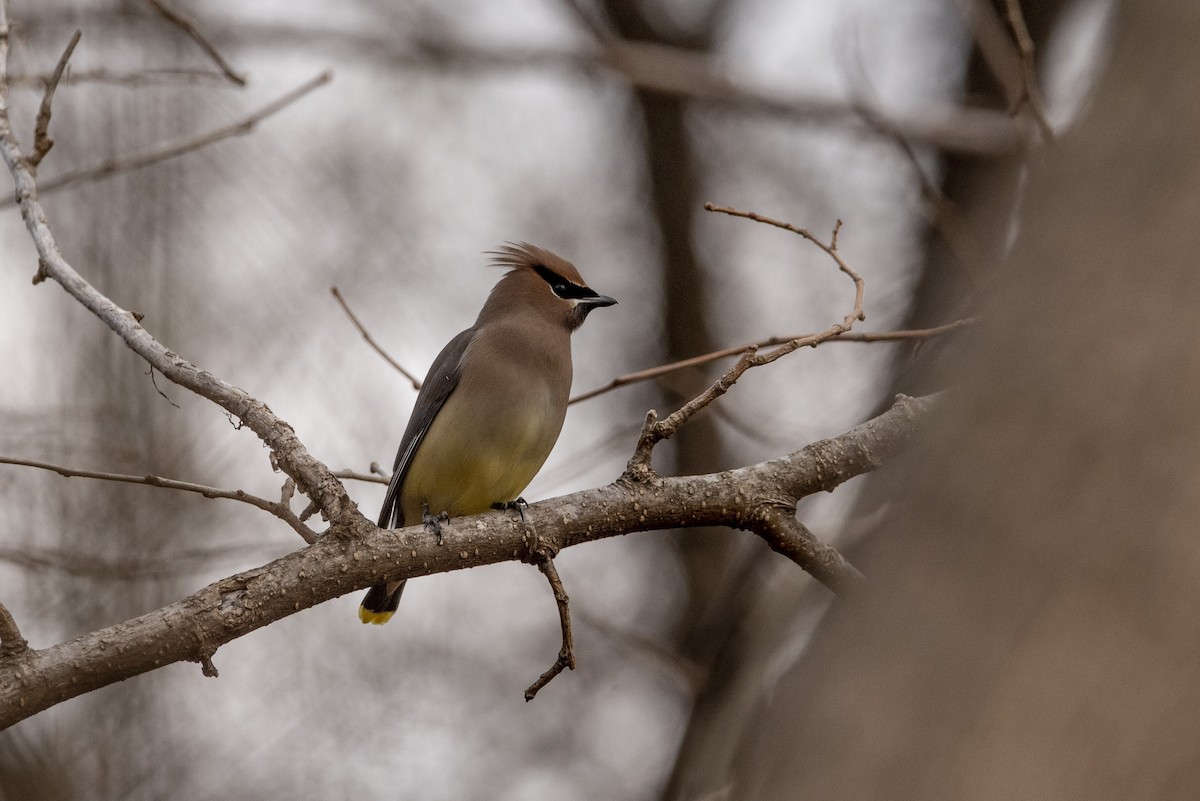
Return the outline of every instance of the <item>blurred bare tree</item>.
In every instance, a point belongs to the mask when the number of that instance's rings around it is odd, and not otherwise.
[[[1167,0],[1121,9],[1119,47],[1090,114],[1029,165],[1015,125],[991,127],[968,114],[940,126],[928,108],[1014,106],[1014,76],[997,67],[994,43],[941,2],[291,5],[286,11],[178,4],[201,21],[250,94],[146,68],[213,65],[147,2],[13,3],[15,64],[44,73],[72,30],[84,28],[78,82],[56,104],[47,178],[242,115],[277,87],[333,66],[338,95],[186,159],[50,195],[59,236],[106,291],[171,345],[278,407],[322,458],[360,469],[388,458],[412,392],[383,369],[327,299],[339,283],[379,339],[418,373],[486,292],[477,252],[505,239],[535,239],[567,252],[628,314],[619,330],[583,332],[578,388],[595,386],[619,372],[792,331],[841,309],[845,287],[802,269],[764,273],[782,251],[744,231],[699,219],[703,193],[716,185],[741,203],[818,227],[846,218],[843,247],[865,266],[876,305],[867,306],[879,327],[931,326],[983,311],[988,315],[978,339],[849,354],[850,345],[800,355],[745,383],[667,443],[663,473],[691,474],[773,458],[859,420],[894,388],[917,391],[962,385],[959,409],[935,453],[868,483],[855,511],[806,505],[869,569],[872,593],[825,616],[829,595],[756,541],[717,530],[568,549],[559,561],[577,611],[582,667],[527,707],[518,699],[544,654],[557,647],[543,584],[531,569],[510,565],[414,583],[404,618],[379,637],[354,625],[346,603],[324,604],[222,648],[222,679],[202,682],[196,668],[170,668],[48,710],[0,735],[0,798],[648,798],[963,795],[992,783],[998,754],[1029,757],[1022,794],[1087,786],[1055,774],[1057,766],[1078,774],[1115,748],[1145,753],[1102,727],[1071,726],[1071,718],[1129,720],[1139,746],[1157,722],[1186,733],[1165,698],[1190,692],[1176,650],[1191,555],[1167,518],[1191,512],[1183,483],[1187,456],[1140,410],[1156,406],[1178,432],[1190,394],[1183,318],[1162,311],[1188,299],[1193,251],[1171,235],[1197,203],[1187,144],[1196,65],[1170,65],[1196,31],[1195,11]],[[294,547],[294,534],[189,496],[0,472],[12,532],[0,537],[2,598],[36,642],[59,640],[161,606],[208,581]],[[0,399],[4,450],[112,470],[161,473],[266,493],[265,454],[223,418],[154,383],[143,366],[81,309],[37,289],[24,301],[7,301],[17,381]],[[535,497],[610,482],[648,405],[671,410],[719,373],[719,364],[681,372],[576,408]],[[1069,677],[1118,697],[1113,677],[1162,676],[1147,711],[1088,703]],[[1145,443],[1170,456],[1158,491],[1120,509],[1104,503],[1138,487],[1112,463],[1151,462]],[[1071,3],[1024,4],[1035,53],[1044,54]],[[967,17],[987,10],[1012,67],[1014,3],[958,0]],[[12,210],[0,219],[6,263],[29,263],[25,234]],[[1120,667],[1111,643],[1135,639],[1128,669],[1087,671],[1064,646]],[[1110,783],[1134,796],[1174,764],[1169,743],[1141,782]],[[1036,745],[1077,739],[1060,764],[1038,759]],[[28,275],[0,276],[2,299],[29,296]],[[784,91],[749,91],[756,73],[789,79]],[[1058,709],[1041,732],[1019,710]],[[92,83],[97,65],[140,79]],[[377,487],[352,489],[364,510],[378,503]],[[1148,580],[1163,588],[1154,606],[1138,606]]]
[[[934,443],[913,458],[908,471],[881,480],[896,503],[886,529],[860,558],[875,582],[862,603],[838,607],[806,658],[782,682],[765,720],[746,738],[736,796],[760,798],[1193,798],[1200,790],[1196,760],[1197,618],[1200,556],[1194,531],[1200,505],[1194,442],[1200,344],[1185,310],[1200,298],[1200,239],[1192,222],[1200,205],[1200,167],[1192,148],[1200,129],[1200,108],[1193,101],[1200,62],[1189,43],[1200,27],[1196,5],[1164,0],[1117,7],[1114,51],[1087,116],[1032,168],[1014,248],[979,278],[988,324],[962,350],[925,367],[926,379],[961,386],[953,414]]]

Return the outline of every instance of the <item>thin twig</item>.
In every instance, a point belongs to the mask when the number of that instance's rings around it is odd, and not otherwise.
[[[568,596],[554,564],[552,551],[544,546],[536,549],[533,557],[539,569],[546,577],[550,584],[557,604],[562,634],[562,645],[555,662],[525,692],[524,697],[527,702],[533,700],[539,691],[565,669],[574,670],[576,666]]]
[[[1019,0],[1006,0],[1006,14],[1016,42],[1020,59],[1022,79],[1021,84],[1022,92],[1017,104],[1009,112],[1016,113],[1022,103],[1027,105],[1033,116],[1045,141],[1052,142],[1054,138],[1053,130],[1049,122],[1037,79],[1035,61],[1035,46],[1024,19]]]
[[[403,375],[411,384],[414,390],[419,390],[422,382],[414,375],[408,371],[387,353],[374,339],[366,328],[352,311],[337,287],[333,285],[331,292],[347,316],[369,346],[373,349],[397,371]]]
[[[674,372],[702,365],[724,358],[740,355],[748,350],[778,345],[796,340],[817,336],[813,334],[799,334],[792,336],[774,336],[741,345],[724,348],[705,354],[621,375],[612,379],[609,383],[577,395],[570,400],[571,404],[587,400],[626,385],[648,380]],[[976,318],[964,318],[941,326],[923,329],[912,329],[889,332],[847,333],[822,342],[850,342],[863,343],[909,341],[919,341],[943,335],[974,323]]]
[[[28,643],[23,637],[13,617],[4,605],[0,603],[0,658],[15,656],[23,653],[28,650]]]
[[[832,232],[829,243],[825,243],[807,230],[751,212],[705,203],[705,211],[722,213],[770,225],[798,235],[812,243],[828,255],[853,282],[855,287],[855,300],[852,310],[838,323],[821,332],[792,340],[761,354],[756,347],[748,348],[731,368],[703,392],[690,400],[666,418],[659,420],[655,411],[648,411],[634,454],[629,461],[624,477],[630,480],[643,480],[654,473],[650,467],[651,452],[657,443],[671,436],[697,413],[729,390],[748,369],[771,363],[801,347],[814,347],[825,341],[848,333],[855,321],[866,319],[863,304],[865,289],[865,280],[845,262],[838,251],[838,236],[842,222],[838,220]]]
[[[100,179],[116,173],[134,170],[184,155],[208,146],[227,138],[250,133],[259,122],[281,110],[315,89],[331,81],[332,74],[326,71],[242,119],[192,138],[164,146],[149,152],[132,156],[108,160],[98,165],[69,172],[41,182],[38,186],[38,193],[42,195],[75,183]],[[0,207],[12,205],[17,202],[12,196],[0,201]]]
[[[181,29],[204,50],[229,81],[240,87],[246,85],[246,80],[244,76],[236,72],[221,55],[212,43],[201,33],[193,22],[184,16],[164,5],[158,0],[147,0],[148,3],[166,19]]]
[[[101,68],[92,70],[71,69],[62,85],[67,87],[84,83],[101,83],[129,87],[138,87],[146,85],[172,84],[181,86],[202,84],[207,85],[228,85],[226,78],[221,72],[209,70],[170,68],[160,68],[135,71],[118,71]],[[20,73],[10,77],[9,84],[11,88],[45,88],[53,75]]]
[[[216,563],[232,560],[275,558],[284,546],[261,543],[237,545],[227,543],[217,547],[174,551],[157,557],[126,553],[114,559],[97,553],[83,552],[76,548],[65,549],[25,547],[10,547],[0,544],[0,561],[28,570],[39,571],[54,570],[68,575],[115,581],[154,580],[192,575],[211,568]]]
[[[390,478],[377,474],[366,474],[352,470],[351,469],[333,471],[333,475],[338,478],[387,485],[390,483]]]
[[[76,469],[39,461],[0,456],[0,463],[52,471],[64,477],[79,477],[118,482],[139,484],[200,494],[207,498],[234,500],[249,504],[270,513],[287,523],[309,544],[317,541],[317,535],[301,522],[286,503],[275,503],[252,495],[242,490],[229,490],[170,479],[148,474],[140,476]]]
[[[67,64],[81,37],[81,30],[76,30],[60,58],[53,73],[47,82],[41,103],[36,117],[33,152],[29,155],[28,160],[31,166],[36,168],[54,145],[54,141],[49,137],[48,128],[51,116],[51,106],[54,95]]]

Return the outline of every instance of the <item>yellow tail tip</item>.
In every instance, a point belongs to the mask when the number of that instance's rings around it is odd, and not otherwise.
[[[394,611],[377,612],[373,612],[360,605],[358,612],[359,620],[364,624],[369,624],[382,625],[388,622],[394,614]]]

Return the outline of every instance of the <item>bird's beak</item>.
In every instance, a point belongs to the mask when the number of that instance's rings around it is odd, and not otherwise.
[[[617,305],[617,300],[608,296],[599,294],[593,297],[579,298],[579,304],[591,307],[603,307]]]

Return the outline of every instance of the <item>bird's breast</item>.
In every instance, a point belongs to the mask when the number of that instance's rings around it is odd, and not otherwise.
[[[414,458],[401,491],[406,523],[418,521],[425,503],[433,515],[444,511],[453,516],[473,514],[518,497],[541,468],[557,440],[565,416],[570,380],[569,349],[564,377],[560,369],[533,369],[523,360],[504,357],[503,353],[476,352],[466,366],[458,386],[434,419]]]

